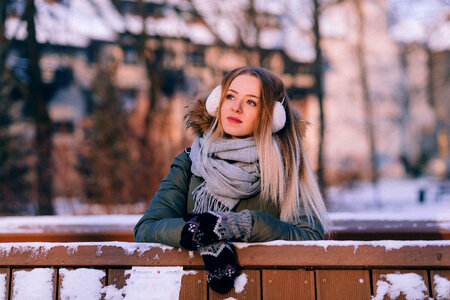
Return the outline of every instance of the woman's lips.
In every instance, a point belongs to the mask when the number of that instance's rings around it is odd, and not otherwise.
[[[234,117],[229,116],[231,117],[227,117],[227,120],[232,123],[241,123],[243,122],[239,119]]]

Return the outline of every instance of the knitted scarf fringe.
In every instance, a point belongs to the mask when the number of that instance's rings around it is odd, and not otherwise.
[[[226,206],[218,199],[207,190],[206,181],[204,181],[192,191],[194,202],[195,200],[193,212],[196,213],[203,213],[209,211],[228,211],[232,209]]]

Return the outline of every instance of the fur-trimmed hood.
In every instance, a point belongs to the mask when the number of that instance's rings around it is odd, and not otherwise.
[[[191,128],[195,134],[200,136],[204,134],[208,130],[215,118],[209,114],[206,110],[206,98],[196,98],[187,108],[187,112],[185,116],[184,115],[185,120],[186,128]],[[299,126],[300,134],[302,138],[305,136],[306,130],[309,124],[298,110],[294,108],[292,111],[293,113],[299,121]]]
[[[184,118],[185,120],[186,128],[191,128],[195,135],[202,136],[209,128],[214,120],[214,117],[209,114],[206,110],[205,101],[206,103],[206,98],[198,98],[190,104],[187,108],[187,113]]]

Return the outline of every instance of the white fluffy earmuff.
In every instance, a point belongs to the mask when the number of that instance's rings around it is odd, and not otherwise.
[[[276,133],[284,127],[286,122],[286,113],[282,103],[286,100],[283,98],[282,102],[276,101],[274,106],[273,115],[272,133]],[[221,85],[217,85],[219,86],[215,87],[206,100],[205,106],[208,113],[213,116],[217,116],[217,111],[220,103],[221,89]]]
[[[282,129],[285,125],[286,121],[286,112],[283,106],[282,102],[276,101],[275,102],[273,113],[272,128],[272,133],[275,133]],[[283,98],[283,103],[285,99],[286,98]]]
[[[221,89],[221,85],[218,85],[218,86],[214,88],[207,98],[205,103],[206,109],[209,114],[213,116],[215,116],[217,115],[217,111],[220,103]]]

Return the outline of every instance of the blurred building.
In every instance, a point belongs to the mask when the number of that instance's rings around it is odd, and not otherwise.
[[[116,65],[116,81],[126,109],[131,112],[130,124],[138,133],[153,96],[159,100],[154,103],[157,111],[171,113],[162,117],[161,124],[151,135],[162,140],[163,153],[177,152],[187,142],[183,127],[183,108],[194,95],[210,90],[218,83],[224,72],[242,65],[261,65],[269,68],[281,76],[295,105],[301,109],[312,125],[307,137],[307,147],[314,164],[318,145],[319,115],[318,106],[314,91],[314,43],[311,32],[311,5],[291,2],[252,1],[252,6],[245,2],[172,0],[51,1],[41,0],[36,2],[38,13],[37,17],[38,39],[42,46],[41,68],[46,83],[55,82],[56,71],[62,67],[73,69],[73,82],[68,86],[59,88],[49,103],[50,114],[57,128],[67,128],[59,133],[68,136],[77,136],[90,99],[81,91],[89,89],[99,65],[110,62]],[[373,108],[372,125],[374,129],[377,165],[381,176],[402,176],[416,172],[426,164],[429,174],[443,176],[449,173],[450,100],[448,27],[449,28],[448,10],[436,6],[436,1],[422,1],[424,5],[435,6],[434,23],[422,28],[426,32],[422,38],[412,38],[405,33],[415,33],[402,24],[405,18],[421,22],[388,1],[362,1],[364,35],[359,36],[359,16],[353,1],[339,1],[323,10],[320,18],[322,41],[324,79],[326,128],[325,161],[328,183],[336,183],[345,179],[368,178],[369,147],[364,109],[361,67],[356,57],[356,49],[361,46],[365,49],[365,59],[369,97]],[[10,13],[7,22],[7,37],[15,39],[16,54],[11,55],[10,61],[20,61],[21,41],[26,35],[25,26],[16,13]],[[56,146],[64,140],[55,135]]]

